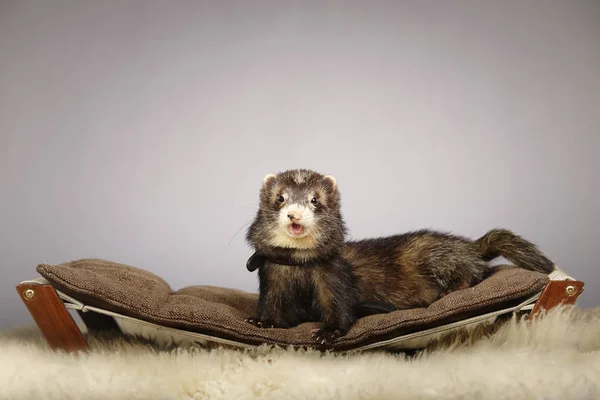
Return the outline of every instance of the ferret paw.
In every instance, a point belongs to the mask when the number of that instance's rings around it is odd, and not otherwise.
[[[245,322],[259,328],[274,328],[273,324],[266,322],[254,317],[250,317],[245,319]]]
[[[312,337],[323,347],[328,348],[332,348],[334,341],[343,335],[340,330],[334,327],[326,327],[312,330]]]

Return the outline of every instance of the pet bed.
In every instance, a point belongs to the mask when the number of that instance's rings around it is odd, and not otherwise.
[[[141,268],[100,259],[83,259],[56,265],[42,264],[37,266],[38,278],[22,282],[17,287],[17,291],[51,347],[67,350],[87,349],[87,342],[67,309],[76,310],[89,330],[115,329],[125,334],[155,339],[157,335],[167,335],[175,345],[190,343],[202,346],[230,346],[242,348],[253,348],[265,344],[308,348],[319,347],[311,332],[319,324],[305,323],[289,329],[259,328],[243,321],[254,313],[258,294],[230,288],[198,285],[185,287],[175,291],[160,277]],[[561,304],[573,304],[582,292],[584,284],[557,268],[549,275],[505,265],[495,267],[490,276],[476,286],[451,293],[427,307],[367,316],[359,319],[346,335],[336,340],[333,351],[340,352],[376,349],[393,350],[420,349],[441,335],[454,330],[472,327],[515,312],[527,312],[531,315]]]

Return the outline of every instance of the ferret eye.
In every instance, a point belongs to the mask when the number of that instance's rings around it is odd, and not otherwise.
[[[283,196],[279,196],[278,201],[281,203],[285,201],[283,200],[285,200]]]
[[[317,204],[318,201],[316,197],[314,197],[311,199],[311,203],[313,204]]]

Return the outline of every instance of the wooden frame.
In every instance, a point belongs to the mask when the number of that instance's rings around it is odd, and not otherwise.
[[[16,289],[18,293],[47,342],[52,349],[60,349],[69,352],[88,349],[88,345],[79,328],[53,287],[49,284],[28,284],[17,284]]]
[[[33,284],[27,283],[17,285],[16,288],[18,293],[47,342],[52,349],[70,352],[85,351],[89,349],[88,345],[82,333],[52,285],[48,284]],[[573,305],[584,289],[584,282],[575,280],[552,280],[545,287],[529,315],[529,319],[545,310],[549,310],[560,305]],[[78,312],[88,330],[106,330],[119,329],[114,319],[108,316],[92,312]]]
[[[539,298],[536,302],[530,314],[530,318],[545,310],[549,310],[560,305],[573,305],[584,290],[584,282],[575,280],[553,280],[547,284]]]

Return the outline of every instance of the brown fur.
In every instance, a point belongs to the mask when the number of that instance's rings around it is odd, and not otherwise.
[[[503,256],[522,268],[547,273],[552,271],[553,263],[541,253],[535,245],[507,230],[501,229],[493,229],[475,241],[456,235],[428,230],[423,230],[381,238],[347,242],[342,255],[353,268],[360,301],[374,299],[391,303],[398,309],[427,306],[441,297],[453,291],[464,289],[479,283],[489,271],[488,262],[499,256]]]
[[[346,227],[341,215],[340,194],[335,181],[311,170],[291,170],[265,180],[260,196],[260,206],[255,219],[247,234],[247,241],[266,259],[259,269],[260,291],[258,313],[249,322],[265,326],[289,327],[305,321],[321,321],[323,326],[317,336],[323,341],[328,342],[345,333],[357,317],[356,310],[363,303],[385,304],[394,309],[425,307],[450,292],[470,287],[485,278],[490,260],[501,255],[521,268],[548,273],[553,270],[553,263],[541,253],[535,245],[508,230],[493,229],[477,240],[431,230],[423,230],[385,237],[345,242]],[[293,201],[307,205],[312,196],[318,196],[318,206],[313,207],[314,222],[309,235],[286,246],[273,246],[273,238],[282,231],[280,210],[285,205],[277,200],[283,192]]]
[[[321,329],[315,332],[316,339],[326,345],[347,331],[356,319],[353,308],[357,297],[351,269],[342,257],[340,251],[343,246],[346,229],[340,214],[340,197],[334,180],[308,170],[296,170],[282,173],[275,178],[266,177],[260,192],[260,206],[255,219],[247,233],[247,239],[265,260],[259,271],[259,301],[256,315],[247,321],[259,326],[288,327],[309,321],[321,321]],[[313,222],[305,238],[290,240],[282,230],[282,215],[289,204],[297,204],[309,210]],[[309,201],[313,198],[318,199],[315,205]],[[277,200],[283,196],[288,198],[283,202]],[[311,262],[300,267],[294,264]]]

